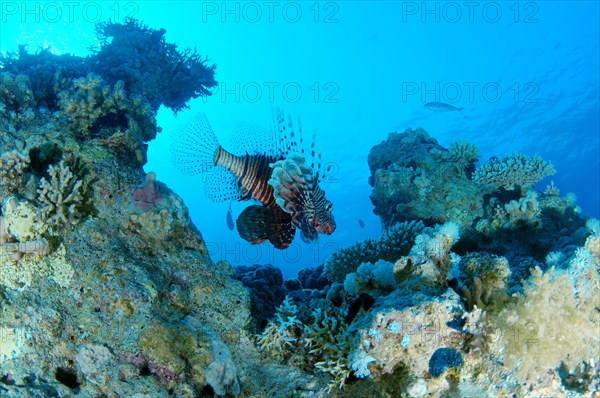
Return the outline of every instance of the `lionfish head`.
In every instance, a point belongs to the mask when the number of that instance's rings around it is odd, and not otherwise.
[[[333,204],[329,200],[325,199],[316,207],[314,217],[311,222],[312,226],[318,233],[330,235],[334,232],[336,228],[336,224],[333,215]]]

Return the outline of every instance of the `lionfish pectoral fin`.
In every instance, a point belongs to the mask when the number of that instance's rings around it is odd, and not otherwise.
[[[253,244],[260,244],[268,239],[277,249],[284,249],[288,247],[294,239],[295,229],[288,214],[282,211],[278,206],[274,207],[269,207],[254,205],[250,205],[240,215],[236,221],[238,232],[243,239]]]
[[[275,162],[271,166],[273,169],[269,183],[273,188],[273,195],[281,208],[286,212],[292,215],[300,211],[306,203],[312,189],[312,181],[311,170],[306,166],[304,158],[298,154],[292,153],[288,158]]]

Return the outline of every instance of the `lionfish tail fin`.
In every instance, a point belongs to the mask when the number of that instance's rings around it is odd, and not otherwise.
[[[294,238],[296,229],[291,222],[291,217],[277,206],[271,207],[251,205],[242,212],[236,221],[237,228],[240,235],[243,239],[253,244],[260,244],[268,239],[277,249],[285,249],[290,245]]]
[[[207,196],[211,200],[217,202],[240,200],[242,196],[238,188],[238,182],[235,177],[230,171],[218,166],[217,160],[232,157],[221,146],[205,115],[201,113],[194,116],[190,122],[171,134],[171,152],[174,165],[184,174],[196,175],[200,174],[202,178],[202,185]]]
[[[187,174],[194,175],[214,170],[215,164],[216,153],[221,146],[206,117],[202,112],[194,117],[189,123],[175,131],[171,135],[171,152],[173,163],[182,173]]]

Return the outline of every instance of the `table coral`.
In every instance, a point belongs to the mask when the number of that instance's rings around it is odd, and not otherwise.
[[[549,162],[545,161],[539,156],[529,156],[516,153],[500,158],[493,158],[487,163],[478,167],[473,174],[473,180],[481,184],[491,186],[493,189],[502,188],[509,190],[520,188],[523,192],[545,177],[553,175],[556,171],[553,165]]]

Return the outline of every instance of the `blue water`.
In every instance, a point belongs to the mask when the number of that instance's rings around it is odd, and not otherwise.
[[[307,2],[17,2],[3,1],[0,31],[0,51],[16,51],[18,44],[27,44],[29,48],[46,47],[57,53],[88,54],[88,47],[97,45],[93,28],[95,22],[132,16],[155,28],[167,29],[167,41],[177,43],[180,48],[194,48],[217,64],[216,78],[221,85],[212,97],[190,101],[190,109],[175,115],[168,109],[160,109],[157,120],[163,131],[149,146],[149,161],[145,167],[185,199],[193,219],[207,243],[213,259],[225,259],[234,264],[271,263],[282,267],[285,277],[293,277],[300,268],[321,264],[334,249],[381,233],[380,221],[372,212],[367,157],[371,147],[385,139],[388,133],[422,126],[445,147],[460,138],[479,145],[482,160],[514,152],[539,155],[555,164],[557,174],[541,182],[541,189],[552,179],[563,194],[574,191],[584,215],[600,217],[599,28],[599,6],[597,1],[477,2],[471,9],[468,2],[365,2],[361,1]],[[301,119],[305,133],[315,132],[325,161],[335,166],[332,180],[323,186],[334,205],[338,229],[332,236],[322,236],[317,244],[307,245],[298,240],[284,253],[267,244],[251,246],[226,227],[227,203],[213,203],[204,198],[200,178],[181,175],[172,165],[168,149],[170,133],[196,113],[204,111],[224,145],[240,121],[268,127],[274,105]],[[467,118],[456,112],[433,113],[422,106],[434,100],[462,107]],[[235,218],[247,203],[232,205]]]

